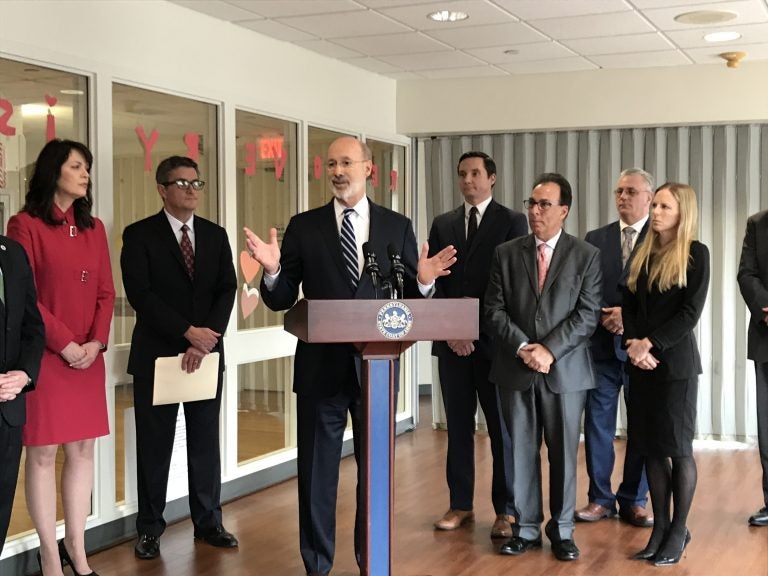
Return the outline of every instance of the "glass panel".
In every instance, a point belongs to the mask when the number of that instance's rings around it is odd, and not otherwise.
[[[370,199],[378,204],[392,209],[399,212],[404,212],[404,195],[406,179],[406,147],[399,145],[368,139],[366,142],[371,150],[373,159],[373,171],[368,184],[368,194]]]
[[[120,235],[126,226],[161,210],[162,204],[154,179],[155,170],[162,159],[172,155],[184,155],[192,158],[198,163],[201,179],[207,182],[196,211],[196,215],[218,222],[219,183],[217,139],[217,106],[193,100],[113,83],[114,234],[111,244],[113,262],[118,263],[122,244]],[[133,396],[130,385],[118,382],[115,387],[115,463],[116,501],[121,502],[134,491],[131,485],[126,486],[126,479],[135,477],[132,421]],[[115,312],[113,322],[115,344],[129,344],[134,324],[134,313],[125,297],[119,265],[113,265],[116,294]],[[130,467],[126,465],[126,453],[129,457]]]
[[[0,233],[5,233],[8,219],[20,210],[24,203],[27,181],[31,175],[37,156],[47,141],[54,138],[70,139],[88,144],[88,79],[83,76],[0,58]],[[34,529],[25,504],[24,458],[23,454],[8,534],[8,541]],[[59,448],[56,461],[56,477],[60,477],[63,460],[63,450]],[[57,520],[64,519],[59,490],[57,491]],[[100,161],[96,157],[95,166]]]
[[[297,170],[297,124],[290,122],[237,110],[236,115],[237,162],[237,212],[238,232],[247,226],[264,239],[268,238],[270,228],[277,228],[278,242],[282,243],[282,237],[291,215],[296,212],[298,195]],[[238,329],[244,329],[283,325],[283,312],[277,313],[271,311],[265,306],[259,305],[245,318],[246,309],[241,304],[238,315]],[[237,257],[239,286],[249,282],[251,286],[257,286],[262,275],[252,268],[245,270]],[[237,237],[238,252],[246,251],[244,235],[239,233]]]
[[[263,456],[289,447],[294,445],[295,411],[292,404],[291,383],[293,379],[293,356],[245,364],[238,366],[238,464],[244,464]]]
[[[349,134],[308,126],[308,209],[319,207],[329,202],[334,196],[328,184],[325,167],[325,159],[329,145],[337,138]]]

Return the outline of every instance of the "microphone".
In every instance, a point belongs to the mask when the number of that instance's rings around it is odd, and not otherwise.
[[[401,257],[396,248],[391,242],[387,248],[388,254],[391,264],[391,268],[395,281],[396,293],[394,297],[396,300],[398,292],[401,298],[404,292],[403,288],[404,278],[404,266],[401,260]]]
[[[371,276],[374,289],[374,293],[375,299],[378,299],[378,289],[380,273],[379,268],[375,254],[371,247],[370,242],[364,242],[362,248],[365,262],[364,263],[364,271]]]

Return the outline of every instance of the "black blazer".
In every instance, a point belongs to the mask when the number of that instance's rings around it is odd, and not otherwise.
[[[195,272],[193,281],[188,277],[179,244],[163,210],[159,213],[128,226],[123,233],[123,247],[121,255],[121,266],[126,296],[137,314],[128,364],[128,373],[143,378],[153,378],[155,358],[166,356],[174,356],[186,351],[190,344],[182,335],[191,326],[207,327],[223,335],[227,326],[234,302],[237,283],[229,241],[225,229],[196,215],[193,222],[195,238]],[[220,370],[224,369],[223,343],[221,338],[213,351],[220,352]]]
[[[626,282],[631,258],[623,268],[621,262],[621,248],[622,236],[619,220],[587,233],[585,240],[601,250],[601,267],[603,275],[602,290],[602,302],[601,307],[612,307],[621,306],[623,298],[622,287]],[[612,334],[599,323],[591,339],[591,351],[594,359],[601,360],[618,359],[626,362],[626,353],[621,344],[621,337]],[[647,232],[650,219],[648,219],[635,242],[635,251],[642,242]]]
[[[599,320],[601,275],[599,249],[563,231],[553,253],[542,293],[539,295],[535,237],[531,235],[504,243],[496,248],[485,298],[484,312],[494,346],[493,360],[489,379],[499,386],[507,386],[510,390],[524,391],[531,387],[540,375],[527,367],[516,354],[522,343],[542,343],[556,358],[548,374],[542,375],[548,387],[555,394],[595,388],[594,374],[589,349],[589,339]]]
[[[20,244],[4,236],[0,236],[0,266],[2,270],[4,285],[5,313],[0,315],[0,322],[5,325],[0,340],[0,373],[16,370],[23,370],[34,382],[26,387],[23,392],[32,390],[39,374],[40,365],[45,345],[44,323],[39,312],[33,276],[26,252]],[[26,415],[25,397],[23,393],[10,402],[0,402],[0,419],[12,426],[20,426],[25,423]]]
[[[657,381],[685,379],[700,374],[702,370],[698,346],[693,332],[702,312],[708,292],[710,269],[708,248],[697,240],[691,243],[689,264],[687,270],[687,286],[683,288],[673,287],[665,292],[659,292],[657,288],[648,289],[646,275],[643,271],[638,279],[636,293],[632,293],[627,287],[623,288],[622,314],[624,327],[623,343],[628,339],[648,337],[653,345],[650,353],[660,362],[654,370],[642,370],[626,363],[627,371],[634,376]]]
[[[751,316],[748,327],[748,358],[758,363],[768,362],[768,327],[763,320],[765,313],[761,309],[768,305],[768,209],[752,216],[747,221],[746,230],[737,277],[741,293],[750,312]]]
[[[457,262],[450,268],[451,274],[438,278],[435,285],[435,298],[458,298],[467,297],[478,298],[480,302],[479,310],[482,318],[485,291],[488,283],[493,253],[496,246],[514,238],[526,235],[528,230],[527,220],[524,215],[504,207],[492,199],[488,205],[469,250],[466,243],[465,218],[465,209],[464,204],[453,210],[436,217],[432,224],[429,237],[430,257],[451,244],[457,249]],[[490,339],[481,321],[479,339],[475,350],[491,360]],[[432,348],[433,355],[452,354],[445,341],[435,341]]]
[[[281,248],[280,272],[277,283],[272,290],[267,290],[262,277],[261,296],[265,304],[272,310],[287,310],[295,304],[301,286],[306,299],[374,299],[374,288],[370,277],[366,273],[362,275],[356,291],[352,290],[343,260],[333,201],[324,206],[292,216],[284,235]],[[350,363],[355,354],[352,344],[309,344],[298,340],[294,365],[294,392],[307,395],[326,396],[334,395],[349,376]],[[382,277],[390,275],[390,264],[387,254],[387,247],[391,242],[400,253],[405,269],[404,289],[406,298],[421,298],[416,279],[418,257],[415,236],[409,218],[369,201],[370,211],[369,243],[376,256]]]

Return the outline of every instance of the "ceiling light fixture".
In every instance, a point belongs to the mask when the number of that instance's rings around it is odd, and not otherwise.
[[[469,18],[468,14],[464,12],[457,11],[441,10],[428,14],[427,18],[437,22],[455,22],[465,20]]]
[[[709,33],[703,36],[704,40],[711,43],[724,42],[735,40],[741,38],[741,34],[737,32],[733,31],[721,31]]]
[[[726,52],[719,54],[719,57],[726,60],[726,64],[728,68],[735,68],[739,67],[741,60],[747,56],[747,53],[742,51],[737,51],[735,52]]]
[[[730,21],[740,16],[736,12],[721,10],[701,10],[682,13],[674,17],[675,22],[686,24],[701,25],[715,24]]]

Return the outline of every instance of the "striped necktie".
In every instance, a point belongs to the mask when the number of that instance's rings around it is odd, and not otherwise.
[[[358,256],[357,243],[356,244],[355,234],[350,215],[355,211],[351,208],[345,208],[343,218],[340,237],[341,241],[342,253],[346,267],[348,271],[353,289],[356,289],[359,281]]]
[[[622,261],[622,267],[625,267],[632,253],[634,243],[633,238],[636,233],[635,229],[629,226],[626,226],[623,231],[623,236],[624,236],[621,249]]]

